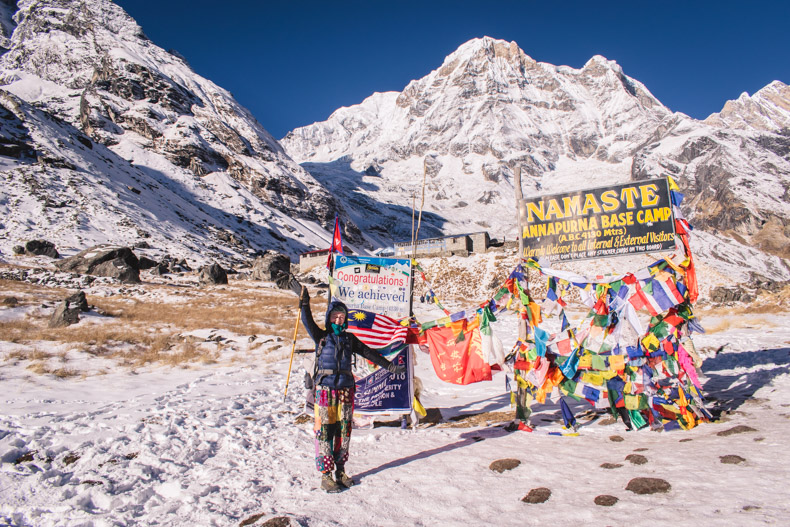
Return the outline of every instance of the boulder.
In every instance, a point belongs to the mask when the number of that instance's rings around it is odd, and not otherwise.
[[[254,260],[250,277],[255,280],[270,281],[275,282],[278,288],[283,289],[288,289],[290,280],[290,258],[286,255],[274,251],[270,250]]]
[[[151,269],[151,273],[157,275],[163,275],[169,273],[170,271],[169,267],[165,264],[165,263],[161,262]]]
[[[594,500],[594,504],[601,506],[613,506],[620,500],[616,497],[611,495],[598,495]]]
[[[185,272],[193,271],[192,270],[192,269],[188,264],[185,258],[182,258],[176,262],[176,266],[180,268]]]
[[[218,264],[214,263],[201,269],[198,276],[200,285],[228,284],[227,272]]]
[[[49,328],[54,328],[65,327],[79,322],[79,307],[69,307],[69,302],[64,300],[57,305],[55,310],[52,315],[48,324]]]
[[[647,494],[664,493],[671,491],[671,486],[667,481],[660,478],[641,477],[637,477],[630,480],[625,489],[641,495]]]
[[[550,498],[551,494],[551,490],[545,487],[531,489],[530,491],[521,501],[532,504],[537,504],[546,502]]]
[[[173,256],[165,255],[158,264],[158,265],[152,268],[152,273],[160,275],[170,273],[190,272],[192,269],[187,263],[185,259],[177,260]]]
[[[16,255],[23,255],[25,252],[25,250],[23,246],[20,246],[18,245],[13,247],[13,253]]]
[[[720,304],[726,304],[736,302],[749,302],[754,298],[746,291],[739,287],[730,287],[720,286],[711,290],[710,294],[710,298],[713,303]]]
[[[506,458],[504,459],[496,460],[490,464],[489,469],[493,471],[498,473],[502,473],[508,470],[511,470],[517,467],[521,464],[520,460],[512,458]]]
[[[139,274],[139,269],[132,267],[122,258],[117,258],[112,260],[106,261],[99,264],[93,268],[91,274],[98,276],[108,277],[117,279],[123,283],[140,283]]]
[[[66,298],[65,301],[70,307],[74,307],[78,308],[81,312],[86,312],[90,310],[85,293],[82,291],[80,291]]]
[[[25,245],[25,253],[29,255],[46,256],[53,258],[61,258],[54,244],[45,240],[30,240]]]
[[[145,256],[141,256],[139,259],[139,270],[146,270],[151,269],[157,266],[157,262]]]
[[[56,263],[56,267],[64,271],[116,278],[125,283],[139,283],[139,260],[130,248],[108,245],[98,245]]]

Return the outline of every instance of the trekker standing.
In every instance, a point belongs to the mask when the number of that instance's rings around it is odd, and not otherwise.
[[[301,320],[316,345],[316,355],[314,385],[315,395],[314,412],[315,420],[314,424],[317,468],[322,474],[321,489],[331,493],[337,492],[356,484],[345,472],[345,464],[348,459],[354,401],[355,385],[352,370],[352,355],[357,354],[395,374],[403,373],[406,369],[405,365],[397,365],[389,361],[363,343],[354,335],[346,331],[348,310],[341,301],[333,301],[328,305],[324,329],[319,328],[312,317],[308,290],[303,285],[300,296]],[[331,478],[334,469],[335,479]]]

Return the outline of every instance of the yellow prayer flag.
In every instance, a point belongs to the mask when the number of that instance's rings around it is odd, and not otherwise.
[[[660,342],[654,334],[650,333],[642,339],[642,342],[647,349],[652,350],[658,349]]]
[[[609,358],[609,366],[611,370],[620,371],[624,369],[625,363],[625,359],[623,355],[611,355]]]
[[[590,368],[592,364],[592,356],[590,355],[582,355],[579,359],[578,368]]]
[[[634,395],[624,394],[624,401],[626,409],[631,410],[638,410],[640,405],[640,395]]]
[[[414,397],[413,400],[413,407],[414,409],[420,416],[425,417],[427,416],[427,412],[416,397]]]
[[[603,376],[597,373],[593,373],[585,372],[582,377],[583,382],[599,386],[603,385]]]
[[[683,268],[679,267],[681,266],[675,262],[670,258],[666,258],[665,260],[669,267],[671,267],[674,271],[682,276],[685,276],[686,272]]]

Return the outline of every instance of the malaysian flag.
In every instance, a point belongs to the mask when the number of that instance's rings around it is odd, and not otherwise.
[[[348,314],[348,330],[368,346],[372,348],[384,348],[396,344],[401,344],[405,342],[408,331],[407,327],[403,326],[396,320],[381,314],[360,310],[350,310]]]

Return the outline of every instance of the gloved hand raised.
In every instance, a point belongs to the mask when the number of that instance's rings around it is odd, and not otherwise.
[[[307,288],[308,287],[303,286],[302,287],[299,300],[300,306],[302,305],[309,304],[310,300],[309,292]]]
[[[290,275],[288,284],[288,288],[298,296],[302,293],[301,292],[302,287],[303,287],[293,275]]]
[[[398,374],[405,373],[406,369],[405,365],[394,364],[396,363],[392,362],[386,367],[388,371],[394,374]]]

